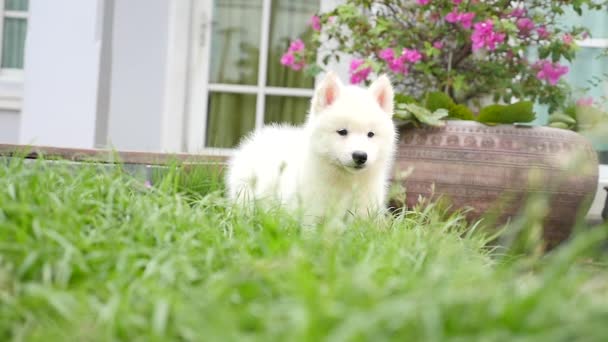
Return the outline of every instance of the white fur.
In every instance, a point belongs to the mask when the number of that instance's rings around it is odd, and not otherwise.
[[[384,208],[388,178],[396,145],[396,132],[392,121],[393,107],[393,89],[387,77],[383,75],[367,89],[354,86],[343,86],[334,73],[329,73],[315,91],[307,121],[303,127],[284,126],[269,126],[257,131],[242,142],[236,153],[230,161],[227,176],[228,194],[233,201],[243,204],[262,199],[276,200],[290,210],[301,209],[306,216],[321,217],[351,213],[363,214]],[[368,158],[363,169],[354,169],[353,151],[367,152]],[[337,131],[343,129],[349,131],[346,136],[339,135]],[[368,131],[375,134],[372,138],[368,138]]]

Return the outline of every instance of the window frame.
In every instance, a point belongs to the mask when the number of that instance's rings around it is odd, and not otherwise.
[[[608,49],[608,37],[606,38],[588,38],[584,40],[577,42],[577,45],[582,48]],[[598,191],[599,196],[600,194],[600,198],[606,198],[601,196],[606,194],[603,190],[603,186],[608,186],[608,164],[599,164]],[[606,86],[608,92],[608,83]],[[603,202],[599,204],[603,204]]]
[[[194,75],[189,83],[189,97],[187,115],[188,126],[186,130],[186,149],[190,152],[198,152],[210,155],[218,155],[229,156],[234,152],[233,148],[206,147],[208,111],[208,99],[212,92],[230,93],[256,95],[255,125],[254,130],[263,127],[267,96],[282,96],[310,98],[314,93],[314,88],[296,88],[267,86],[268,57],[271,21],[272,0],[262,0],[262,9],[259,58],[258,67],[258,77],[257,84],[253,85],[214,83],[210,82],[209,73],[211,58],[209,51],[210,47],[213,16],[213,5],[211,0],[202,5],[198,5],[198,1],[193,2],[195,7],[193,11],[191,41],[193,48],[190,58],[190,62]],[[320,10],[324,5],[322,0],[318,0]]]
[[[7,110],[20,111],[22,107],[24,73],[24,69],[12,68],[4,68],[0,67],[0,109]],[[29,20],[29,10],[23,11],[5,10],[5,6],[6,0],[0,0],[0,16],[1,20],[0,27],[0,59],[2,59],[4,24],[6,18],[15,18]]]

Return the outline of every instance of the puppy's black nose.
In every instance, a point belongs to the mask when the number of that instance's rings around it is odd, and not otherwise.
[[[352,157],[354,161],[357,165],[364,165],[367,160],[367,153],[362,151],[356,151],[352,153]]]

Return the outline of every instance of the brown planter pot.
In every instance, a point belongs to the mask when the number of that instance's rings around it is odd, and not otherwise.
[[[578,213],[587,212],[597,188],[598,180],[598,163],[597,156],[589,142],[582,136],[570,131],[544,127],[519,127],[512,125],[488,126],[470,121],[448,121],[446,126],[440,128],[404,126],[400,128],[400,137],[395,167],[396,175],[412,167],[410,175],[400,180],[406,191],[406,206],[411,207],[417,203],[419,196],[430,198],[439,195],[452,201],[453,208],[470,207],[469,219],[478,219],[485,213],[494,213],[499,215],[499,224],[517,215],[529,194],[534,193],[546,194],[550,201],[549,212],[545,218],[544,238],[550,247],[566,239],[570,234]],[[536,174],[536,181],[531,181],[532,171]],[[509,204],[504,206],[506,197]],[[501,209],[496,208],[502,203]]]

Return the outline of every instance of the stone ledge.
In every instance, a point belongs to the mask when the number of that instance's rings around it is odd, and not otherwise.
[[[28,159],[37,159],[43,156],[49,159],[60,159],[79,162],[116,163],[147,165],[167,165],[173,162],[180,162],[186,164],[225,164],[227,157],[223,156],[199,154],[173,153],[163,153],[132,151],[120,151],[104,149],[88,149],[66,148],[43,146],[0,144],[0,155],[5,157],[22,156]]]

